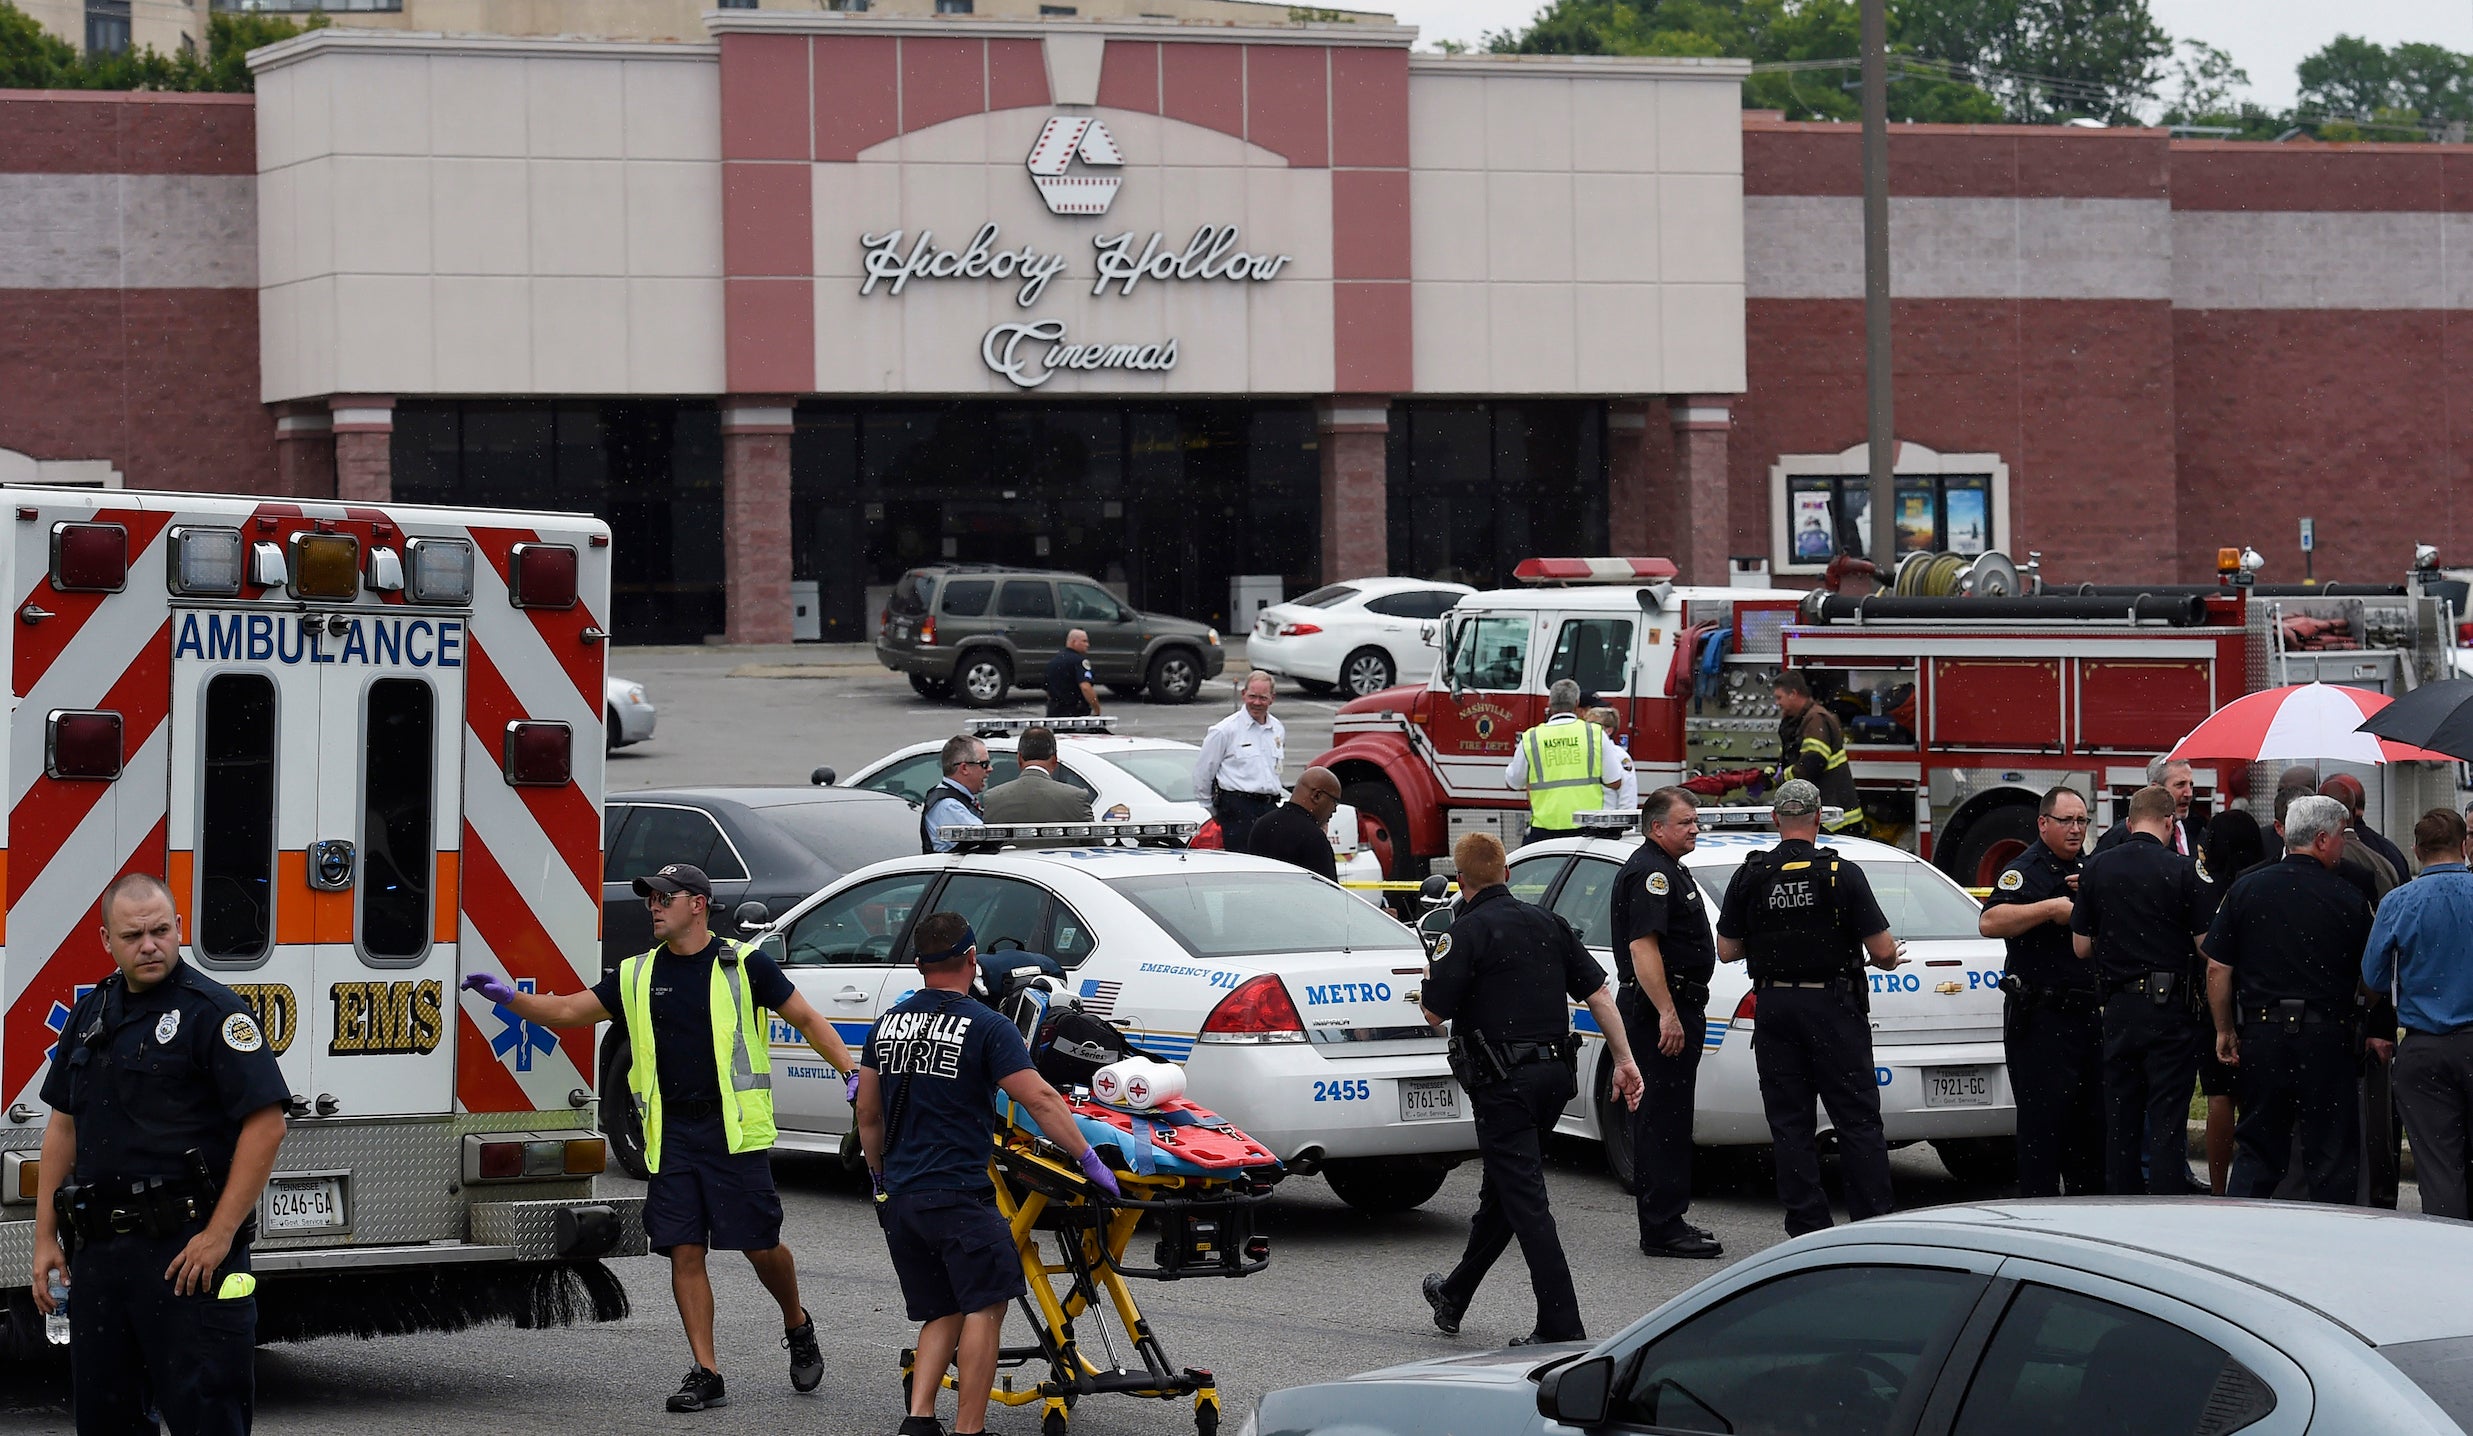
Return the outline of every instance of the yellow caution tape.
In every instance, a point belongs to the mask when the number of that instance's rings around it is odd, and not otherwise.
[[[1421,890],[1423,885],[1419,882],[1401,881],[1344,880],[1339,884],[1345,888],[1355,890],[1412,892]],[[1456,883],[1450,886],[1450,891],[1457,891]]]
[[[254,1275],[247,1273],[233,1273],[226,1276],[217,1294],[218,1300],[235,1300],[253,1296],[256,1285]]]

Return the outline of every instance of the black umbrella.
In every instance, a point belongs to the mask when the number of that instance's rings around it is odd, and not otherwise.
[[[2359,731],[2473,761],[2473,679],[2459,678],[2427,684],[2401,696],[2359,724]]]

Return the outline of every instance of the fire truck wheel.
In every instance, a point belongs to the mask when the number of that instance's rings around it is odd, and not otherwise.
[[[1369,646],[1350,653],[1340,666],[1341,684],[1352,697],[1363,697],[1393,686],[1396,670],[1388,654],[1381,648]]]
[[[1330,1161],[1322,1171],[1334,1194],[1350,1206],[1369,1214],[1389,1214],[1413,1210],[1432,1198],[1441,1189],[1449,1173],[1445,1167],[1425,1165],[1409,1159],[1352,1159]]]
[[[1628,1110],[1611,1090],[1612,1065],[1601,1049],[1596,1080],[1596,1111],[1601,1147],[1609,1173],[1625,1192],[1635,1192],[1634,1153]]]
[[[624,1043],[612,1042],[604,1052],[600,1082],[600,1126],[616,1164],[631,1177],[642,1181],[650,1175],[645,1159],[643,1135],[627,1093],[627,1079],[631,1061],[628,1048]]]
[[[2036,807],[2030,800],[1999,805],[1976,813],[1954,835],[1954,840],[1935,854],[1942,870],[1964,887],[1991,887],[2003,868],[2036,840]]]
[[[964,653],[957,666],[954,689],[966,707],[989,708],[1003,701],[1009,694],[1013,676],[1010,663],[999,650],[983,647]]]
[[[1999,1188],[2015,1185],[2018,1176],[2015,1140],[2006,1136],[1968,1139],[1936,1139],[1930,1143],[1951,1177],[1963,1186],[1970,1188]]]
[[[1362,843],[1376,854],[1386,879],[1397,881],[1412,877],[1404,808],[1394,788],[1386,780],[1359,780],[1344,785],[1342,802],[1357,809]]]

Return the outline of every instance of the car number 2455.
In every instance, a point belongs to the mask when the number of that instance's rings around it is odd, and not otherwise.
[[[1313,1084],[1315,1102],[1337,1101],[1341,1102],[1370,1100],[1370,1084],[1366,1079],[1352,1080],[1316,1080]]]

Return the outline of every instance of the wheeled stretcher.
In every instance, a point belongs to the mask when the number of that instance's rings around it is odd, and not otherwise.
[[[1254,1215],[1285,1171],[1268,1151],[1206,1109],[1178,1097],[1144,1111],[1106,1106],[1075,1083],[1058,1081],[1086,1139],[1117,1174],[1122,1197],[1098,1188],[1010,1097],[997,1098],[1002,1123],[990,1162],[997,1204],[1012,1230],[1028,1289],[1020,1301],[1035,1340],[1001,1348],[992,1402],[1007,1406],[1043,1405],[1042,1436],[1065,1436],[1072,1407],[1087,1394],[1111,1393],[1165,1401],[1191,1399],[1197,1436],[1216,1436],[1222,1410],[1210,1370],[1174,1365],[1141,1311],[1128,1280],[1174,1281],[1206,1277],[1243,1278],[1267,1267],[1270,1241],[1254,1232]],[[1153,1231],[1147,1262],[1128,1257],[1146,1221]],[[1035,1034],[1046,1004],[1015,1015]],[[916,1352],[905,1348],[900,1361],[907,1391]]]

